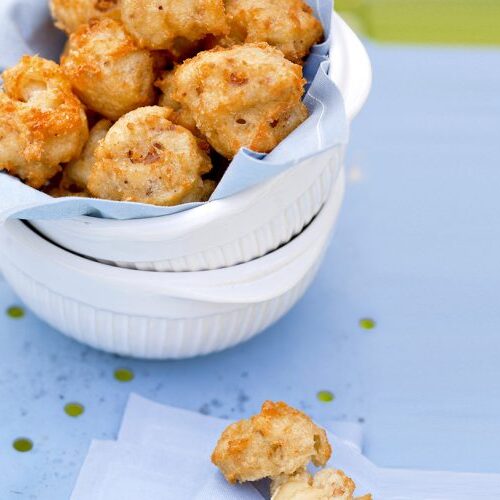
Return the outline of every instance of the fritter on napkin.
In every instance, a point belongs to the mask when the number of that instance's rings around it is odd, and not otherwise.
[[[263,405],[260,413],[247,420],[242,420],[231,425],[223,432],[212,455],[212,462],[218,466],[228,481],[232,483],[258,480],[267,477],[278,477],[283,474],[290,475],[303,470],[311,461],[318,466],[325,465],[331,455],[331,450],[325,431],[314,424],[307,415],[281,402],[266,401]]]
[[[341,471],[333,469],[324,469],[313,475],[306,470],[311,462],[317,466],[324,466],[330,458],[332,451],[325,431],[317,426],[307,415],[281,402],[266,401],[262,406],[261,412],[247,420],[242,420],[228,426],[222,434],[212,455],[212,460],[230,483],[254,481],[270,477],[272,500],[371,500],[371,494],[356,499],[352,496],[357,485]]]

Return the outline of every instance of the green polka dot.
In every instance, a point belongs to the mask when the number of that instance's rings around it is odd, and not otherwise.
[[[24,317],[25,313],[24,309],[22,307],[18,306],[12,306],[8,308],[6,312],[9,317],[15,319],[19,319]]]
[[[370,330],[375,328],[376,327],[376,323],[373,319],[369,318],[363,318],[359,320],[359,326],[363,329]]]
[[[119,368],[115,370],[114,375],[115,379],[119,381],[120,382],[129,382],[133,380],[134,378],[134,374],[132,370],[125,368]]]
[[[30,439],[26,438],[17,438],[13,443],[12,445],[15,450],[19,452],[27,452],[31,451],[33,447],[33,443]]]
[[[79,403],[74,402],[70,403],[69,403],[64,406],[64,410],[67,415],[71,417],[77,417],[83,414],[85,410],[84,406]]]
[[[324,402],[332,402],[335,398],[334,394],[330,391],[324,390],[317,392],[317,397],[319,401]]]

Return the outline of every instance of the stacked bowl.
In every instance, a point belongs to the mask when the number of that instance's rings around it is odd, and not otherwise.
[[[262,331],[285,314],[305,292],[320,264],[338,216],[344,193],[343,152],[336,149],[302,162],[286,172],[260,185],[224,199],[213,201],[191,210],[163,217],[124,221],[102,219],[84,216],[69,220],[7,221],[0,229],[1,270],[16,292],[37,315],[65,334],[94,347],[122,355],[161,359],[190,357],[224,349],[248,339]],[[371,67],[362,43],[336,14],[333,20],[334,42],[331,48],[331,76],[343,95],[348,118],[352,119],[365,102],[371,85]]]

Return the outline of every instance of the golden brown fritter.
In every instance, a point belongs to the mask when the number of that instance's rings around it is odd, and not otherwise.
[[[265,401],[260,413],[247,420],[243,420],[230,425],[223,433],[212,455],[212,462],[218,466],[228,481],[232,483],[258,480],[267,477],[277,477],[283,474],[291,475],[304,469],[311,461],[318,466],[324,466],[332,454],[325,431],[314,424],[308,416],[282,402]]]
[[[84,190],[79,191],[75,191],[63,188],[62,186],[58,186],[45,190],[46,193],[55,198],[68,197],[91,197],[90,193]]]
[[[95,197],[121,201],[133,201],[167,206],[182,203],[186,200],[193,201],[194,196],[204,196],[206,188],[201,176],[209,172],[212,166],[209,156],[203,147],[190,131],[169,121],[171,110],[157,106],[136,109],[126,115],[113,125],[95,153],[96,160],[89,179],[88,188]]]
[[[194,134],[199,136],[200,134],[193,116],[189,110],[173,98],[175,79],[175,71],[167,71],[162,74],[160,79],[156,81],[155,85],[162,91],[162,94],[159,101],[159,106],[167,107],[173,110],[170,119],[171,121],[188,129]]]
[[[272,478],[270,485],[270,491],[271,497],[275,497],[274,496],[279,488],[287,483],[292,482],[309,485],[312,484],[312,475],[307,469],[303,468],[295,472],[291,475],[287,474],[282,474],[276,477]]]
[[[61,186],[62,190],[86,190],[90,173],[94,164],[95,160],[94,154],[96,149],[100,143],[105,137],[112,125],[110,121],[104,119],[97,122],[90,131],[89,138],[80,157],[67,164],[64,168]]]
[[[342,470],[324,469],[315,474],[312,486],[316,489],[324,491],[331,499],[348,500],[352,499],[356,486],[353,480],[346,475]]]
[[[356,498],[353,496],[356,486],[353,480],[346,475],[343,471],[332,469],[323,469],[314,476],[304,471],[298,475],[291,476],[288,478],[282,478],[278,481],[274,480],[271,485],[272,496],[271,500],[371,500],[371,495],[366,495]]]
[[[3,73],[4,91],[0,93],[0,169],[4,169],[26,181],[31,186],[37,188],[41,187],[61,170],[60,164],[68,162],[79,156],[88,137],[88,128],[86,116],[82,104],[72,92],[70,83],[56,63],[37,57],[24,56],[19,64]]]
[[[247,44],[229,49],[218,48],[200,53],[195,57],[186,61],[176,69],[175,76],[173,98],[194,117],[197,127],[207,139],[213,148],[228,159],[233,158],[241,147],[246,147],[259,152],[269,152],[308,117],[308,112],[301,100],[304,90],[305,81],[302,76],[302,67],[284,58],[281,52],[265,44]]]
[[[50,0],[50,7],[56,26],[62,30],[69,34],[73,32],[82,25],[87,23],[92,19],[104,17],[109,17],[118,20],[120,19],[120,6],[121,0]]]
[[[187,51],[194,44],[210,34],[217,35],[225,35],[228,31],[225,15],[223,0],[122,0],[122,19],[127,29],[136,39],[141,46],[150,49],[165,49],[177,55]]]
[[[219,43],[225,46],[244,43],[261,42],[266,42],[282,51],[286,58],[294,62],[299,63],[309,54],[311,47],[323,38],[323,29],[319,20],[315,18],[310,7],[302,0],[225,0],[225,4],[230,32],[228,36],[221,39]]]
[[[205,180],[194,189],[186,196],[182,199],[182,203],[199,202],[207,202],[214,191],[217,185],[215,181],[208,179]]]
[[[69,42],[61,61],[62,67],[72,83],[75,92],[90,109],[99,113],[110,120],[115,120],[134,109],[152,104],[154,100],[155,61],[149,51],[138,48],[133,39],[129,36],[120,22],[105,18],[91,21],[88,25],[83,26],[70,36]]]

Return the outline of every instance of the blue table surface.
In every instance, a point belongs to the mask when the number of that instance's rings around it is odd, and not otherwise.
[[[256,339],[226,352],[188,361],[150,362],[125,359],[95,351],[58,334],[29,313],[20,320],[0,314],[0,499],[68,499],[91,439],[114,439],[129,392],[133,391],[160,402],[236,419],[257,411],[263,399],[282,399],[304,409],[317,419],[345,419],[364,422],[366,456],[382,466],[471,471],[500,472],[500,167],[500,50],[427,48],[368,44],[375,76],[371,99],[353,125],[348,162],[349,187],[336,235],[315,283],[297,307],[284,319]],[[19,303],[6,283],[0,280],[0,309]],[[62,409],[67,401],[80,401],[87,410],[78,418],[69,418]],[[34,441],[34,449],[28,453],[15,452],[10,443],[21,435]],[[136,379],[121,384],[112,377],[115,367],[131,367]],[[329,403],[319,402],[315,394],[322,389],[332,390],[336,399]],[[357,326],[361,317],[372,317],[378,325],[371,331]]]

